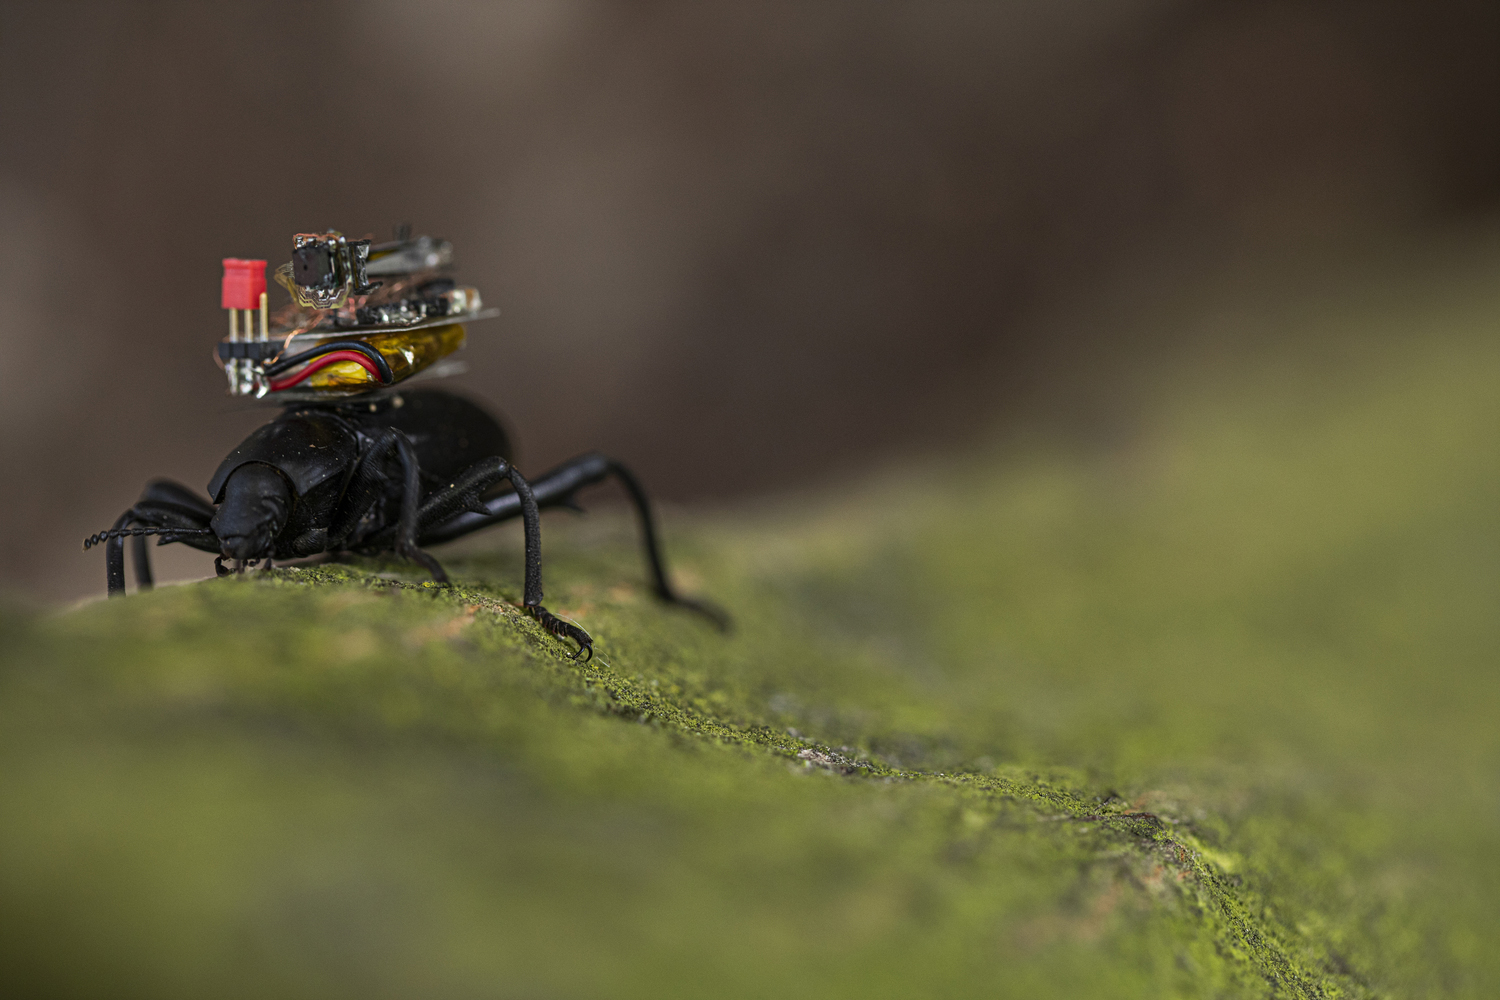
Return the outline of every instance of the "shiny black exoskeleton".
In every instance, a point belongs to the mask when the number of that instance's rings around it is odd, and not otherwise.
[[[445,391],[427,389],[291,407],[257,430],[226,458],[209,482],[207,497],[173,481],[155,480],[110,529],[85,540],[85,547],[105,543],[109,595],[125,593],[123,538],[133,537],[135,575],[140,588],[152,586],[146,536],[158,536],[158,544],[180,542],[214,554],[220,575],[252,566],[328,553],[393,551],[424,566],[439,583],[448,579],[439,563],[419,546],[451,540],[488,525],[521,516],[525,535],[524,609],[555,637],[574,639],[580,653],[592,657],[592,640],[582,628],[557,618],[542,606],[539,508],[576,505],[578,490],[613,476],[624,486],[639,516],[647,559],[657,597],[701,612],[723,628],[727,619],[712,606],[678,597],[666,574],[648,499],[635,477],[624,467],[600,454],[584,454],[529,482],[510,465],[510,444],[500,425],[480,407]]]

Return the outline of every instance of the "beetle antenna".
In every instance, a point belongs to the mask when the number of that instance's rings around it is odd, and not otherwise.
[[[141,527],[137,528],[128,528],[112,529],[94,534],[84,540],[82,547],[86,550],[96,545],[117,537],[159,535],[173,535],[182,536],[212,534],[212,528],[195,529],[164,527]]]

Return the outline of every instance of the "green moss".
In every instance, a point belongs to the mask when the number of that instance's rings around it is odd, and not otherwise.
[[[468,583],[444,590],[340,566],[280,570],[268,576],[168,589],[28,625],[6,687],[7,814],[4,876],[13,960],[42,980],[72,973],[79,989],[134,980],[147,992],[423,992],[453,976],[452,989],[528,976],[542,992],[641,990],[759,995],[808,983],[837,996],[879,988],[963,994],[991,975],[1013,980],[1018,990],[1103,988],[1148,996],[1278,981],[1295,995],[1317,995],[1337,978],[1288,946],[1286,932],[1253,913],[1188,827],[1014,768],[938,774],[898,768],[856,748],[831,746],[778,729],[746,682],[754,637],[728,639],[619,590],[589,600],[604,656],[579,664],[506,601],[506,588]]]
[[[681,577],[733,610],[739,628],[728,638],[646,595],[626,521],[547,521],[548,606],[593,632],[599,656],[584,664],[517,611],[520,554],[504,531],[442,555],[458,584],[436,589],[397,563],[325,564],[170,588],[41,618],[7,611],[0,696],[0,970],[35,995],[420,996],[1487,996],[1500,984],[1500,962],[1485,945],[1500,929],[1500,746],[1492,725],[1500,704],[1499,452],[1500,352],[1483,331],[1500,304],[1485,290],[1378,322],[1441,329],[1443,337],[1354,341],[1312,393],[1305,380],[1328,363],[1292,353],[1215,375],[1184,367],[1129,445],[1093,454],[1059,446],[1005,449],[923,469],[922,487],[865,485],[795,514],[745,511],[672,537]]]

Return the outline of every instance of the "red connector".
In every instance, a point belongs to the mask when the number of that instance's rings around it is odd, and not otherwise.
[[[228,258],[222,260],[224,270],[221,297],[222,309],[256,310],[260,308],[262,295],[266,292],[266,260],[251,260]]]

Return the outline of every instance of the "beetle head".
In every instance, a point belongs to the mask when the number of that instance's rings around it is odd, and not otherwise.
[[[293,501],[292,488],[281,473],[269,465],[252,461],[234,470],[225,483],[222,502],[209,524],[219,541],[223,556],[242,565],[244,561],[272,557],[275,540],[285,526]]]

